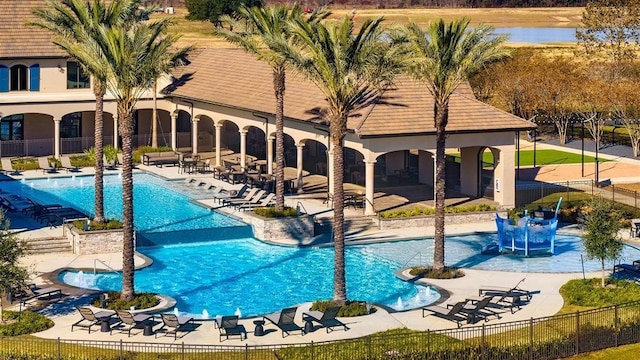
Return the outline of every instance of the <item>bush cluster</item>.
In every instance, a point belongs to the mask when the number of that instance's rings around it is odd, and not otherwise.
[[[4,319],[9,322],[6,324],[0,324],[0,336],[16,336],[34,333],[46,330],[54,326],[53,321],[40,314],[28,311],[17,312],[13,311],[3,311]]]
[[[160,299],[153,293],[137,293],[132,301],[124,301],[120,299],[120,292],[111,291],[107,293],[107,309],[114,310],[129,310],[133,306],[137,309],[147,309],[155,306],[160,303]],[[92,306],[101,307],[101,301],[99,296],[92,301]]]
[[[572,305],[590,307],[600,307],[615,304],[636,301],[640,300],[640,285],[630,281],[607,278],[607,287],[603,289],[600,285],[600,279],[594,278],[584,280],[582,279],[570,280],[560,288],[560,292],[564,299],[567,305]]]
[[[411,268],[409,272],[412,276],[423,278],[436,279],[451,279],[463,277],[465,275],[462,270],[454,267],[446,267],[442,270],[434,270],[432,266],[417,266]]]
[[[254,213],[261,216],[269,218],[297,217],[297,209],[290,207],[285,207],[282,211],[278,211],[273,207],[259,207],[254,209]]]
[[[394,218],[403,218],[417,216],[426,216],[435,214],[435,208],[420,206],[416,206],[411,209],[401,210],[389,210],[380,212],[380,216],[387,219]],[[476,205],[454,206],[445,207],[445,213],[461,213],[476,212],[493,211],[497,210],[496,206],[485,204],[480,204]]]
[[[370,306],[368,313],[367,311],[366,302],[352,301],[347,301],[345,305],[343,305],[338,313],[337,317],[351,317],[367,315],[376,312],[377,310],[374,306]],[[324,312],[330,307],[337,306],[336,302],[332,300],[316,300],[311,306],[310,310],[315,310],[319,311]]]
[[[104,223],[90,221],[87,231],[100,230],[105,230],[122,229],[122,222],[115,219],[111,219]],[[84,220],[74,220],[72,225],[78,229],[84,229]]]
[[[142,158],[144,154],[152,152],[160,152],[173,151],[171,147],[165,146],[156,147],[146,146],[142,146],[133,151],[132,158],[134,163],[140,163],[142,162]]]

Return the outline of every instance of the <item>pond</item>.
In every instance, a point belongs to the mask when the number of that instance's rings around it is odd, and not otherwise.
[[[525,27],[512,27],[508,28],[504,27],[494,28],[494,34],[508,34],[509,36],[508,43],[525,43],[540,44],[549,43],[572,42],[576,42],[576,28],[561,28],[557,27],[549,28],[539,27],[541,28]]]

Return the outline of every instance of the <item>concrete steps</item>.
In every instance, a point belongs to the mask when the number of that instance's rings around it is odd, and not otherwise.
[[[61,253],[72,253],[73,251],[72,247],[69,243],[69,240],[65,237],[60,237],[58,238],[48,238],[32,239],[28,239],[22,240],[28,245],[30,254],[38,254]]]

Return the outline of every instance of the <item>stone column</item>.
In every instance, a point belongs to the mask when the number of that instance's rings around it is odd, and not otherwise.
[[[240,132],[240,165],[243,171],[245,170],[246,160],[246,138],[248,130],[242,129],[238,132]]]
[[[61,119],[53,119],[54,123],[54,156],[56,159],[60,159],[60,127]]]
[[[177,123],[178,115],[177,113],[173,113],[172,115],[171,113],[171,146],[173,150],[173,151],[177,151]]]
[[[215,132],[216,150],[216,154],[215,165],[217,166],[221,166],[221,134],[222,124],[215,123]]]
[[[267,138],[267,173],[269,174],[273,174],[273,162],[274,158],[273,149],[273,143],[275,139],[272,135]]]
[[[376,214],[375,210],[373,206],[374,197],[375,177],[375,166],[376,160],[371,161],[365,161],[365,211],[364,215],[374,215]]]
[[[303,177],[302,179],[303,171],[303,151],[305,144],[298,144],[297,147],[297,185],[296,185],[298,194],[299,193],[303,193]]]
[[[195,117],[192,120],[192,153],[193,155],[197,155],[198,151],[198,128],[199,118]]]

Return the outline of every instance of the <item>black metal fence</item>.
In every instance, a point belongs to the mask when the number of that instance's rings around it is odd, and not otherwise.
[[[536,202],[540,202],[544,203],[544,199],[548,196],[553,194],[557,194],[563,197],[563,202],[579,201],[585,199],[584,194],[595,196],[614,201],[634,208],[640,211],[640,192],[636,191],[632,191],[616,185],[604,183],[597,184],[592,180],[584,181],[570,181],[551,183],[542,182],[520,185],[516,186],[516,206],[521,206]]]
[[[271,360],[342,360],[424,359],[445,360],[472,359],[493,360],[535,360],[562,358],[582,353],[640,342],[640,301],[581,312],[505,323],[426,332],[394,331],[388,333],[338,341],[270,346],[260,346],[238,345],[234,346],[171,344],[116,341],[95,341],[52,339],[39,339],[31,337],[0,337],[0,359],[45,359],[49,360],[76,359],[119,359],[170,359]]]

